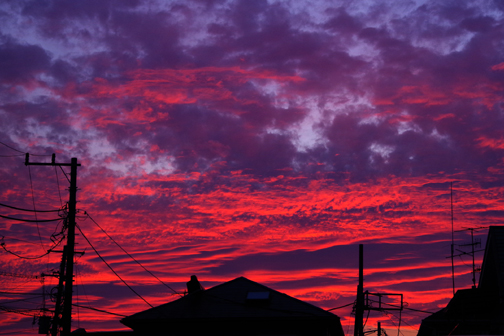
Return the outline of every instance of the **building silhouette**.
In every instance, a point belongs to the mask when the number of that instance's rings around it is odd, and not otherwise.
[[[478,287],[468,289],[458,290],[445,308],[431,315],[422,321],[418,336],[459,335],[504,335],[504,227],[491,226],[489,230]]]
[[[188,283],[188,294],[179,299],[135,314],[122,319],[120,322],[134,330],[133,335],[208,336],[227,336],[234,335],[255,336],[266,335],[270,336],[281,335],[304,336],[344,336],[339,317],[322,309],[272,289],[243,277],[237,278],[206,290],[202,288],[195,276]]]

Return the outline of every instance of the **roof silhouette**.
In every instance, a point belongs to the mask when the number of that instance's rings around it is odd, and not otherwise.
[[[162,332],[168,335],[188,335],[197,334],[204,331],[206,335],[229,335],[236,334],[238,329],[240,335],[253,335],[258,330],[267,330],[269,334],[275,335],[291,330],[296,330],[295,335],[344,335],[338,316],[305,302],[289,296],[243,277],[239,277],[228,282],[218,285],[207,290],[200,290],[189,294],[179,299],[132,315],[122,319],[122,323],[137,332]]]

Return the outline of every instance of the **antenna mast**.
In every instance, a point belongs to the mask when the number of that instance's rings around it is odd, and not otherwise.
[[[451,182],[450,185],[450,190],[451,210],[451,233],[452,231],[451,238],[452,242],[451,243],[451,256],[452,276],[452,280],[453,296],[455,293],[455,278],[454,273],[455,275],[454,268],[454,224],[453,203],[453,182]]]
[[[463,244],[458,246],[471,246],[471,252],[464,252],[457,249],[457,251],[461,253],[460,254],[456,256],[468,255],[467,254],[471,256],[472,258],[472,284],[473,282],[472,288],[476,288],[476,272],[480,271],[481,269],[476,267],[475,264],[475,252],[479,252],[484,251],[484,249],[476,250],[475,251],[475,246],[480,246],[480,241],[475,242],[474,239],[474,231],[476,230],[483,229],[483,227],[479,227],[481,228],[466,228],[462,230],[459,230],[456,232],[469,231],[471,232],[471,243],[469,244]]]

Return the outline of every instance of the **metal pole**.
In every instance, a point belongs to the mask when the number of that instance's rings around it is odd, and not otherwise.
[[[450,185],[450,191],[451,211],[451,224],[452,230],[451,257],[452,277],[452,281],[453,295],[455,295],[455,286],[454,257],[454,227],[453,206],[453,190],[452,185],[453,187],[453,182],[451,182]]]

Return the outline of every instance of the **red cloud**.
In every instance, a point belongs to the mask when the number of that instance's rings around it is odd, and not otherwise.
[[[289,76],[279,75],[267,70],[248,70],[237,67],[206,67],[194,69],[162,69],[158,70],[142,69],[127,72],[125,82],[119,82],[96,77],[92,83],[85,83],[79,87],[74,84],[69,84],[61,94],[69,100],[73,100],[75,96],[82,96],[88,99],[97,99],[101,101],[99,110],[88,103],[80,107],[80,115],[88,119],[85,123],[86,127],[92,125],[102,128],[113,124],[124,125],[131,123],[148,125],[152,122],[169,119],[169,114],[161,111],[163,106],[197,104],[209,105],[218,104],[221,110],[234,114],[242,114],[244,110],[235,108],[237,104],[242,107],[252,104],[261,105],[254,95],[242,96],[235,95],[236,89],[251,81],[264,82],[273,81],[281,84],[302,82],[306,79],[299,76]]]
[[[494,139],[483,136],[477,139],[475,139],[479,142],[479,146],[482,147],[486,147],[494,149],[504,149],[504,138],[498,139]]]
[[[491,69],[495,71],[498,70],[504,70],[504,62],[497,64],[491,67]]]
[[[193,69],[171,69],[153,70],[143,69],[132,71],[128,74],[130,80],[123,84],[117,85],[102,79],[96,81],[92,88],[95,94],[102,97],[139,97],[148,101],[169,104],[191,104],[201,101],[219,101],[234,100],[246,104],[255,102],[237,98],[232,91],[232,86],[242,85],[251,80],[270,80],[278,82],[300,82],[305,80],[298,76],[287,76],[277,75],[270,71],[256,70],[247,70],[237,67],[224,68],[212,67]]]

